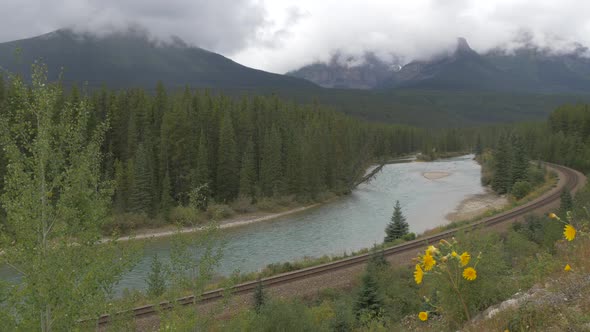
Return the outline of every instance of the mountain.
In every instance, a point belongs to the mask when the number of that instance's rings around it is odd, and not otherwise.
[[[579,45],[573,52],[561,54],[538,48],[529,43],[522,47],[510,52],[500,49],[495,49],[484,54],[479,54],[471,48],[465,38],[458,38],[456,46],[452,52],[446,52],[427,60],[412,61],[397,70],[399,63],[388,64],[374,57],[368,57],[364,64],[355,66],[346,66],[337,58],[326,64],[319,63],[307,66],[287,74],[289,75],[304,78],[324,87],[395,90],[479,91],[521,93],[587,93],[590,89],[590,62],[588,49]]]
[[[350,56],[345,56],[340,53],[334,54],[328,63],[322,63],[320,62],[305,66],[297,70],[289,72],[286,75],[305,79],[327,88],[362,89],[373,89],[380,85],[391,77],[401,66],[401,61],[396,58],[393,63],[387,63],[381,60],[371,52],[367,52],[361,59]]]
[[[393,88],[408,88],[442,90],[494,90],[496,86],[503,84],[510,79],[505,73],[496,67],[476,52],[472,50],[464,38],[458,38],[457,46],[453,53],[440,55],[429,61],[415,61],[403,66],[401,70],[394,75],[382,85],[382,87]]]
[[[493,50],[484,55],[485,59],[499,69],[509,74],[513,77],[518,77],[523,84],[526,84],[527,89],[542,92],[582,92],[587,93],[590,89],[590,60],[587,56],[589,50],[579,44],[572,53],[558,54],[530,45],[527,46],[517,49],[510,53],[500,49]]]
[[[91,88],[105,84],[110,87],[154,87],[158,79],[169,87],[187,86],[198,87],[243,89],[270,88],[315,88],[314,84],[301,79],[257,70],[241,65],[218,54],[199,48],[189,46],[177,37],[166,43],[150,41],[146,33],[136,30],[114,33],[100,37],[89,34],[81,34],[68,29],[62,29],[41,36],[15,41],[0,43],[0,66],[11,72],[22,74],[26,77],[30,77],[30,64],[39,59],[49,67],[50,79],[56,79],[62,67],[66,82],[87,83]]]

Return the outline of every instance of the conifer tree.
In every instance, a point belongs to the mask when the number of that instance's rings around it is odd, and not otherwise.
[[[240,180],[239,195],[246,197],[254,197],[254,185],[256,177],[254,146],[251,140],[249,139],[246,145],[245,150],[243,154],[241,167],[240,174]]]
[[[562,214],[564,214],[572,211],[574,206],[573,199],[569,191],[568,190],[564,190],[561,195],[560,204],[560,209]]]
[[[199,142],[198,154],[196,166],[196,172],[194,176],[193,183],[193,187],[194,187],[210,183],[210,178],[209,163],[208,159],[209,155],[207,147],[206,138],[204,131],[201,131]]]
[[[223,119],[220,131],[219,146],[217,168],[217,176],[216,197],[221,201],[228,202],[236,197],[239,189],[239,169],[237,148],[233,126],[230,114],[226,113]]]
[[[512,171],[513,170],[512,163],[512,154],[508,139],[505,135],[501,135],[498,146],[494,154],[494,162],[495,173],[492,182],[492,189],[501,195],[509,192],[513,184]]]
[[[519,181],[526,181],[528,177],[529,160],[528,160],[526,148],[523,141],[519,135],[513,135],[512,142],[512,149],[513,153],[512,160],[512,168],[511,172],[512,174],[511,181],[512,181],[511,185]]]
[[[133,181],[133,186],[131,187],[129,199],[129,209],[133,212],[137,212],[150,213],[153,200],[152,175],[150,161],[147,149],[144,144],[140,144],[138,148],[134,164]]]
[[[171,183],[170,176],[168,171],[166,171],[163,181],[162,186],[160,202],[160,212],[167,214],[169,210],[173,207],[174,203],[174,201],[171,192]]]
[[[282,143],[280,134],[274,125],[270,131],[266,133],[263,148],[261,152],[260,175],[260,181],[263,191],[266,196],[271,196],[280,193],[283,186],[282,181],[282,170],[281,155]]]
[[[403,215],[399,201],[396,202],[390,223],[386,226],[386,236],[384,240],[386,242],[391,242],[397,239],[401,238],[408,233],[409,229],[409,225],[406,221],[406,219]]]
[[[258,282],[255,289],[253,297],[254,301],[254,308],[257,313],[259,313],[266,301],[266,296],[264,292],[263,285],[261,280],[258,280]]]
[[[378,317],[382,314],[383,299],[379,291],[379,287],[376,274],[376,268],[369,266],[363,276],[360,290],[354,303],[354,311],[358,320],[366,315],[370,318]]]

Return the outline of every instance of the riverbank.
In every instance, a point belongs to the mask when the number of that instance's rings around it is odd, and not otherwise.
[[[219,223],[219,228],[224,229],[248,225],[254,223],[272,220],[304,211],[324,204],[327,202],[322,202],[300,207],[299,207],[276,213],[267,213],[265,212],[239,215],[222,220]],[[163,227],[150,229],[141,229],[137,231],[132,235],[120,237],[115,240],[122,241],[148,239],[171,236],[177,234],[183,234],[196,232],[204,230],[207,226],[199,226],[178,228],[171,226],[167,226]],[[103,241],[107,241],[109,239],[103,239]]]
[[[468,197],[459,204],[454,211],[446,215],[445,217],[448,221],[453,222],[464,220],[468,220],[480,217],[492,210],[500,210],[506,207],[510,203],[507,197],[498,195],[490,189],[486,187],[486,192],[482,194],[479,194]]]
[[[326,193],[321,200],[307,205],[301,205],[294,203],[294,200],[289,200],[289,204],[281,207],[279,211],[259,211],[247,213],[238,213],[232,212],[232,216],[217,220],[220,229],[224,229],[238,227],[276,219],[292,215],[317,207],[319,207],[343,197],[344,195],[338,195],[330,193]],[[183,234],[201,231],[207,228],[209,221],[204,221],[197,225],[178,228],[176,225],[170,224],[154,227],[143,227],[134,229],[130,235],[118,237],[117,241],[139,240],[166,237],[174,235],[179,233]],[[406,162],[410,162],[415,160],[414,155],[406,155],[378,164],[374,163],[365,168],[365,175],[373,172],[378,173],[374,170],[387,164]],[[365,177],[359,184],[365,182],[371,177]],[[101,241],[105,242],[110,239],[106,237]]]

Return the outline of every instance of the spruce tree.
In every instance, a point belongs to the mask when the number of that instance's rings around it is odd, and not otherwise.
[[[377,270],[369,265],[362,278],[362,284],[354,304],[354,310],[357,320],[367,316],[370,318],[378,317],[382,314],[383,299],[379,291],[379,287],[376,274]]]
[[[162,188],[160,200],[160,212],[167,214],[174,204],[174,200],[171,193],[171,182],[169,172],[170,171],[166,171],[165,174],[162,184]]]
[[[515,183],[519,181],[526,181],[528,178],[528,174],[529,160],[528,160],[526,148],[523,141],[520,136],[514,135],[512,139],[512,167],[511,171],[512,175],[511,180],[512,181],[511,186]]]
[[[254,146],[251,140],[249,139],[246,145],[245,150],[243,154],[241,167],[240,174],[240,178],[239,195],[246,197],[254,197],[254,185],[256,177]]]
[[[263,285],[261,280],[258,280],[253,296],[254,304],[254,308],[257,313],[259,313],[266,301],[266,296],[264,292]]]
[[[495,172],[492,181],[492,189],[500,194],[505,194],[509,192],[513,184],[512,175],[513,168],[512,165],[512,160],[513,156],[508,139],[505,134],[500,137],[497,149],[494,153],[494,166]]]
[[[282,173],[282,141],[279,131],[273,126],[270,131],[265,134],[264,144],[261,152],[260,173],[260,181],[263,192],[266,196],[271,196],[274,194],[278,194],[283,190]]]
[[[144,144],[140,144],[138,148],[134,164],[134,169],[133,176],[134,174],[133,186],[131,187],[129,201],[129,207],[130,211],[138,213],[150,213],[153,197],[152,198],[153,191],[152,184],[152,172],[148,152]]]
[[[210,183],[210,179],[209,160],[208,162],[209,155],[207,147],[206,136],[202,130],[200,137],[199,142],[198,154],[196,166],[196,171],[194,175],[193,182],[193,188],[198,186]]]
[[[560,209],[562,214],[564,214],[573,210],[574,204],[573,199],[569,191],[568,190],[564,190],[561,195],[560,204]]]
[[[397,239],[401,238],[409,232],[409,225],[406,221],[406,219],[403,215],[399,201],[396,201],[393,213],[391,218],[391,222],[387,226],[385,231],[386,235],[384,242],[391,242]]]
[[[239,188],[239,168],[237,148],[233,126],[230,113],[226,113],[223,119],[220,131],[219,145],[217,167],[217,174],[216,197],[223,202],[229,202],[237,196]]]

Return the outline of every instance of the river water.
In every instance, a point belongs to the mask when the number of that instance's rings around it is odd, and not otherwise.
[[[222,230],[222,237],[225,243],[222,258],[216,273],[227,276],[234,271],[247,272],[257,271],[271,263],[291,261],[305,257],[318,257],[324,255],[337,255],[368,247],[383,241],[385,226],[390,220],[395,201],[399,200],[412,232],[419,233],[431,228],[447,223],[445,216],[452,211],[467,197],[485,192],[480,182],[480,166],[469,155],[428,163],[420,162],[402,163],[386,165],[371,182],[360,185],[349,195],[312,209],[278,219]],[[151,256],[157,252],[160,258],[167,261],[170,250],[170,238],[159,238],[145,242],[143,257],[137,266],[123,278],[118,288],[141,289],[145,287],[145,278],[150,269]],[[431,181],[424,177],[422,173],[435,171],[449,172],[449,176]],[[9,270],[0,268],[0,277],[11,279]]]

